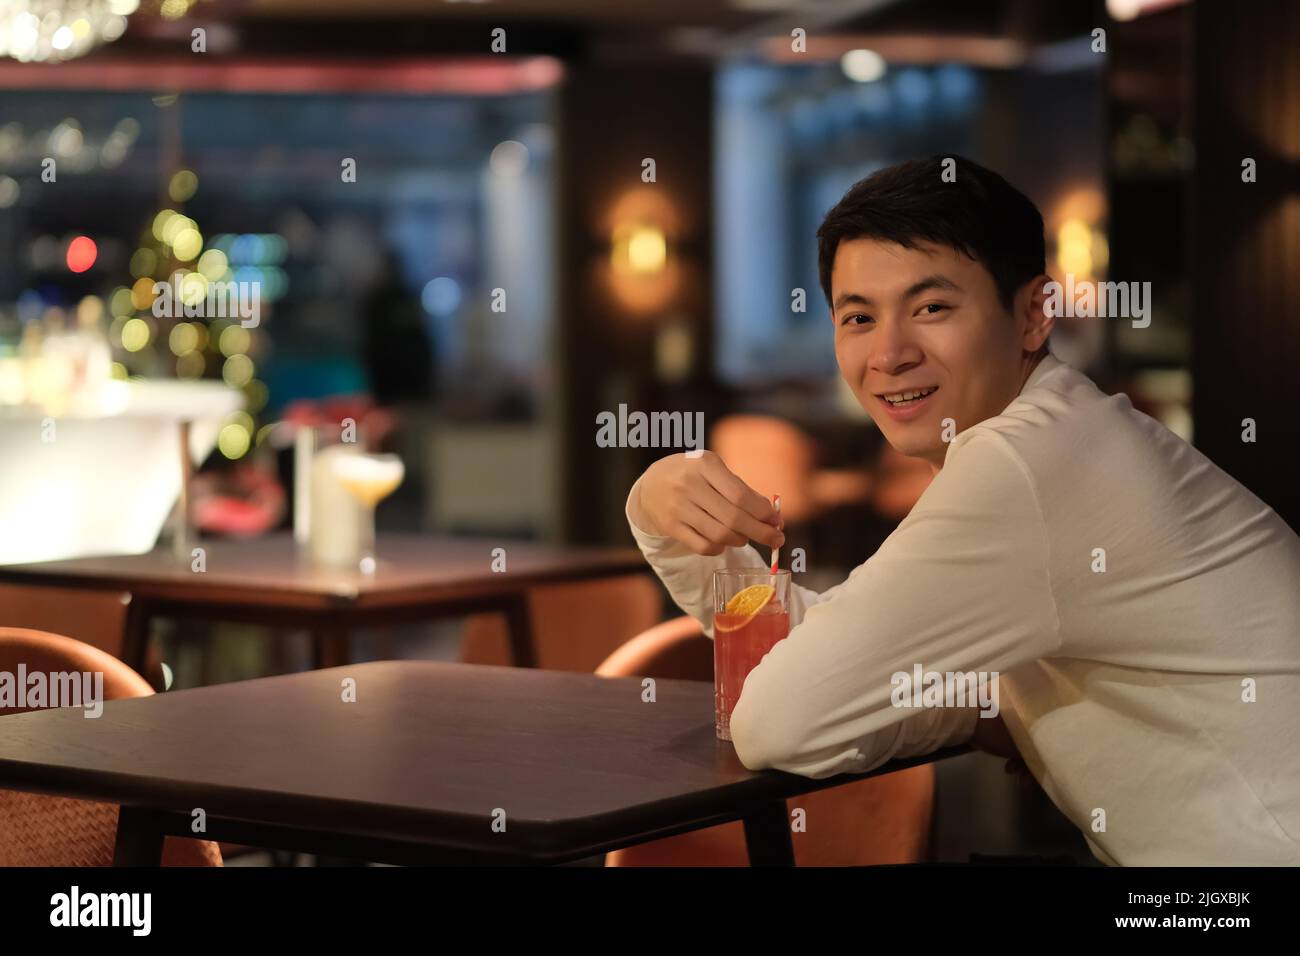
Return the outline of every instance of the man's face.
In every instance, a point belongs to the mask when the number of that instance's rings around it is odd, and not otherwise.
[[[941,468],[946,451],[944,419],[954,420],[949,437],[1002,412],[1019,393],[1026,375],[1023,327],[1000,302],[992,275],[978,262],[949,247],[926,244],[912,250],[890,242],[864,238],[840,242],[833,265],[831,286],[836,356],[842,375],[892,446],[905,455],[922,458]],[[922,397],[905,400],[903,395],[921,391]]]

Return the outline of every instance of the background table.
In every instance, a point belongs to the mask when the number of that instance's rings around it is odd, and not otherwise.
[[[244,541],[224,539],[194,543],[205,550],[206,571],[200,572],[165,548],[144,555],[85,558],[35,564],[0,566],[0,579],[19,583],[126,591],[132,595],[122,657],[132,668],[143,670],[151,619],[161,617],[252,622],[272,626],[308,628],[312,633],[317,667],[346,663],[347,634],[358,628],[486,612],[504,613],[516,665],[533,666],[534,654],[526,591],[537,585],[648,571],[643,556],[634,548],[571,547],[493,538],[476,539],[407,534],[380,534],[377,541],[378,572],[371,578],[354,571],[314,568],[287,533]],[[493,551],[504,548],[506,572],[492,571]]]
[[[97,720],[71,708],[4,717],[0,746],[0,786],[121,804],[117,864],[157,864],[165,834],[193,837],[192,812],[205,811],[208,839],[392,863],[562,863],[673,834],[742,819],[753,863],[794,863],[786,798],[963,752],[965,746],[887,765],[869,774],[815,780],[773,771],[750,772],[738,760],[732,745],[714,738],[712,683],[659,680],[654,703],[643,702],[641,679],[449,663],[400,661],[368,663],[110,702]],[[343,679],[356,681],[356,703],[342,702]],[[504,819],[505,830],[493,831],[494,818]]]

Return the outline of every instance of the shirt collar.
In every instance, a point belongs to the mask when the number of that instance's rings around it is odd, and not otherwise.
[[[1022,394],[1038,384],[1045,377],[1064,363],[1048,352],[1040,361],[1031,373],[1021,390]]]

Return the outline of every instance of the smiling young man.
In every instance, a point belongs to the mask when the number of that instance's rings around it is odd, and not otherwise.
[[[967,706],[897,707],[896,673],[976,673],[997,681],[1001,719],[1030,771],[1103,862],[1127,865],[1300,864],[1300,539],[1271,509],[1178,437],[1049,354],[1043,221],[1033,203],[994,173],[958,157],[955,182],[945,182],[938,157],[890,167],[860,182],[830,211],[818,233],[821,281],[831,307],[836,355],[843,377],[895,449],[930,462],[936,477],[905,520],[870,559],[824,594],[796,587],[790,599],[791,631],[750,674],[730,722],[736,752],[748,768],[775,768],[818,778],[985,737],[988,722]],[[766,501],[708,453],[660,459],[631,488],[626,513],[637,542],[679,606],[711,632],[713,570],[766,565],[749,540],[768,547],[783,543],[779,518]]]

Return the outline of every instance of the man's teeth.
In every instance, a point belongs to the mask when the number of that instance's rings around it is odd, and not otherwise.
[[[906,404],[929,395],[937,389],[937,386],[924,389],[908,391],[884,395],[883,398],[892,405],[896,405]]]

